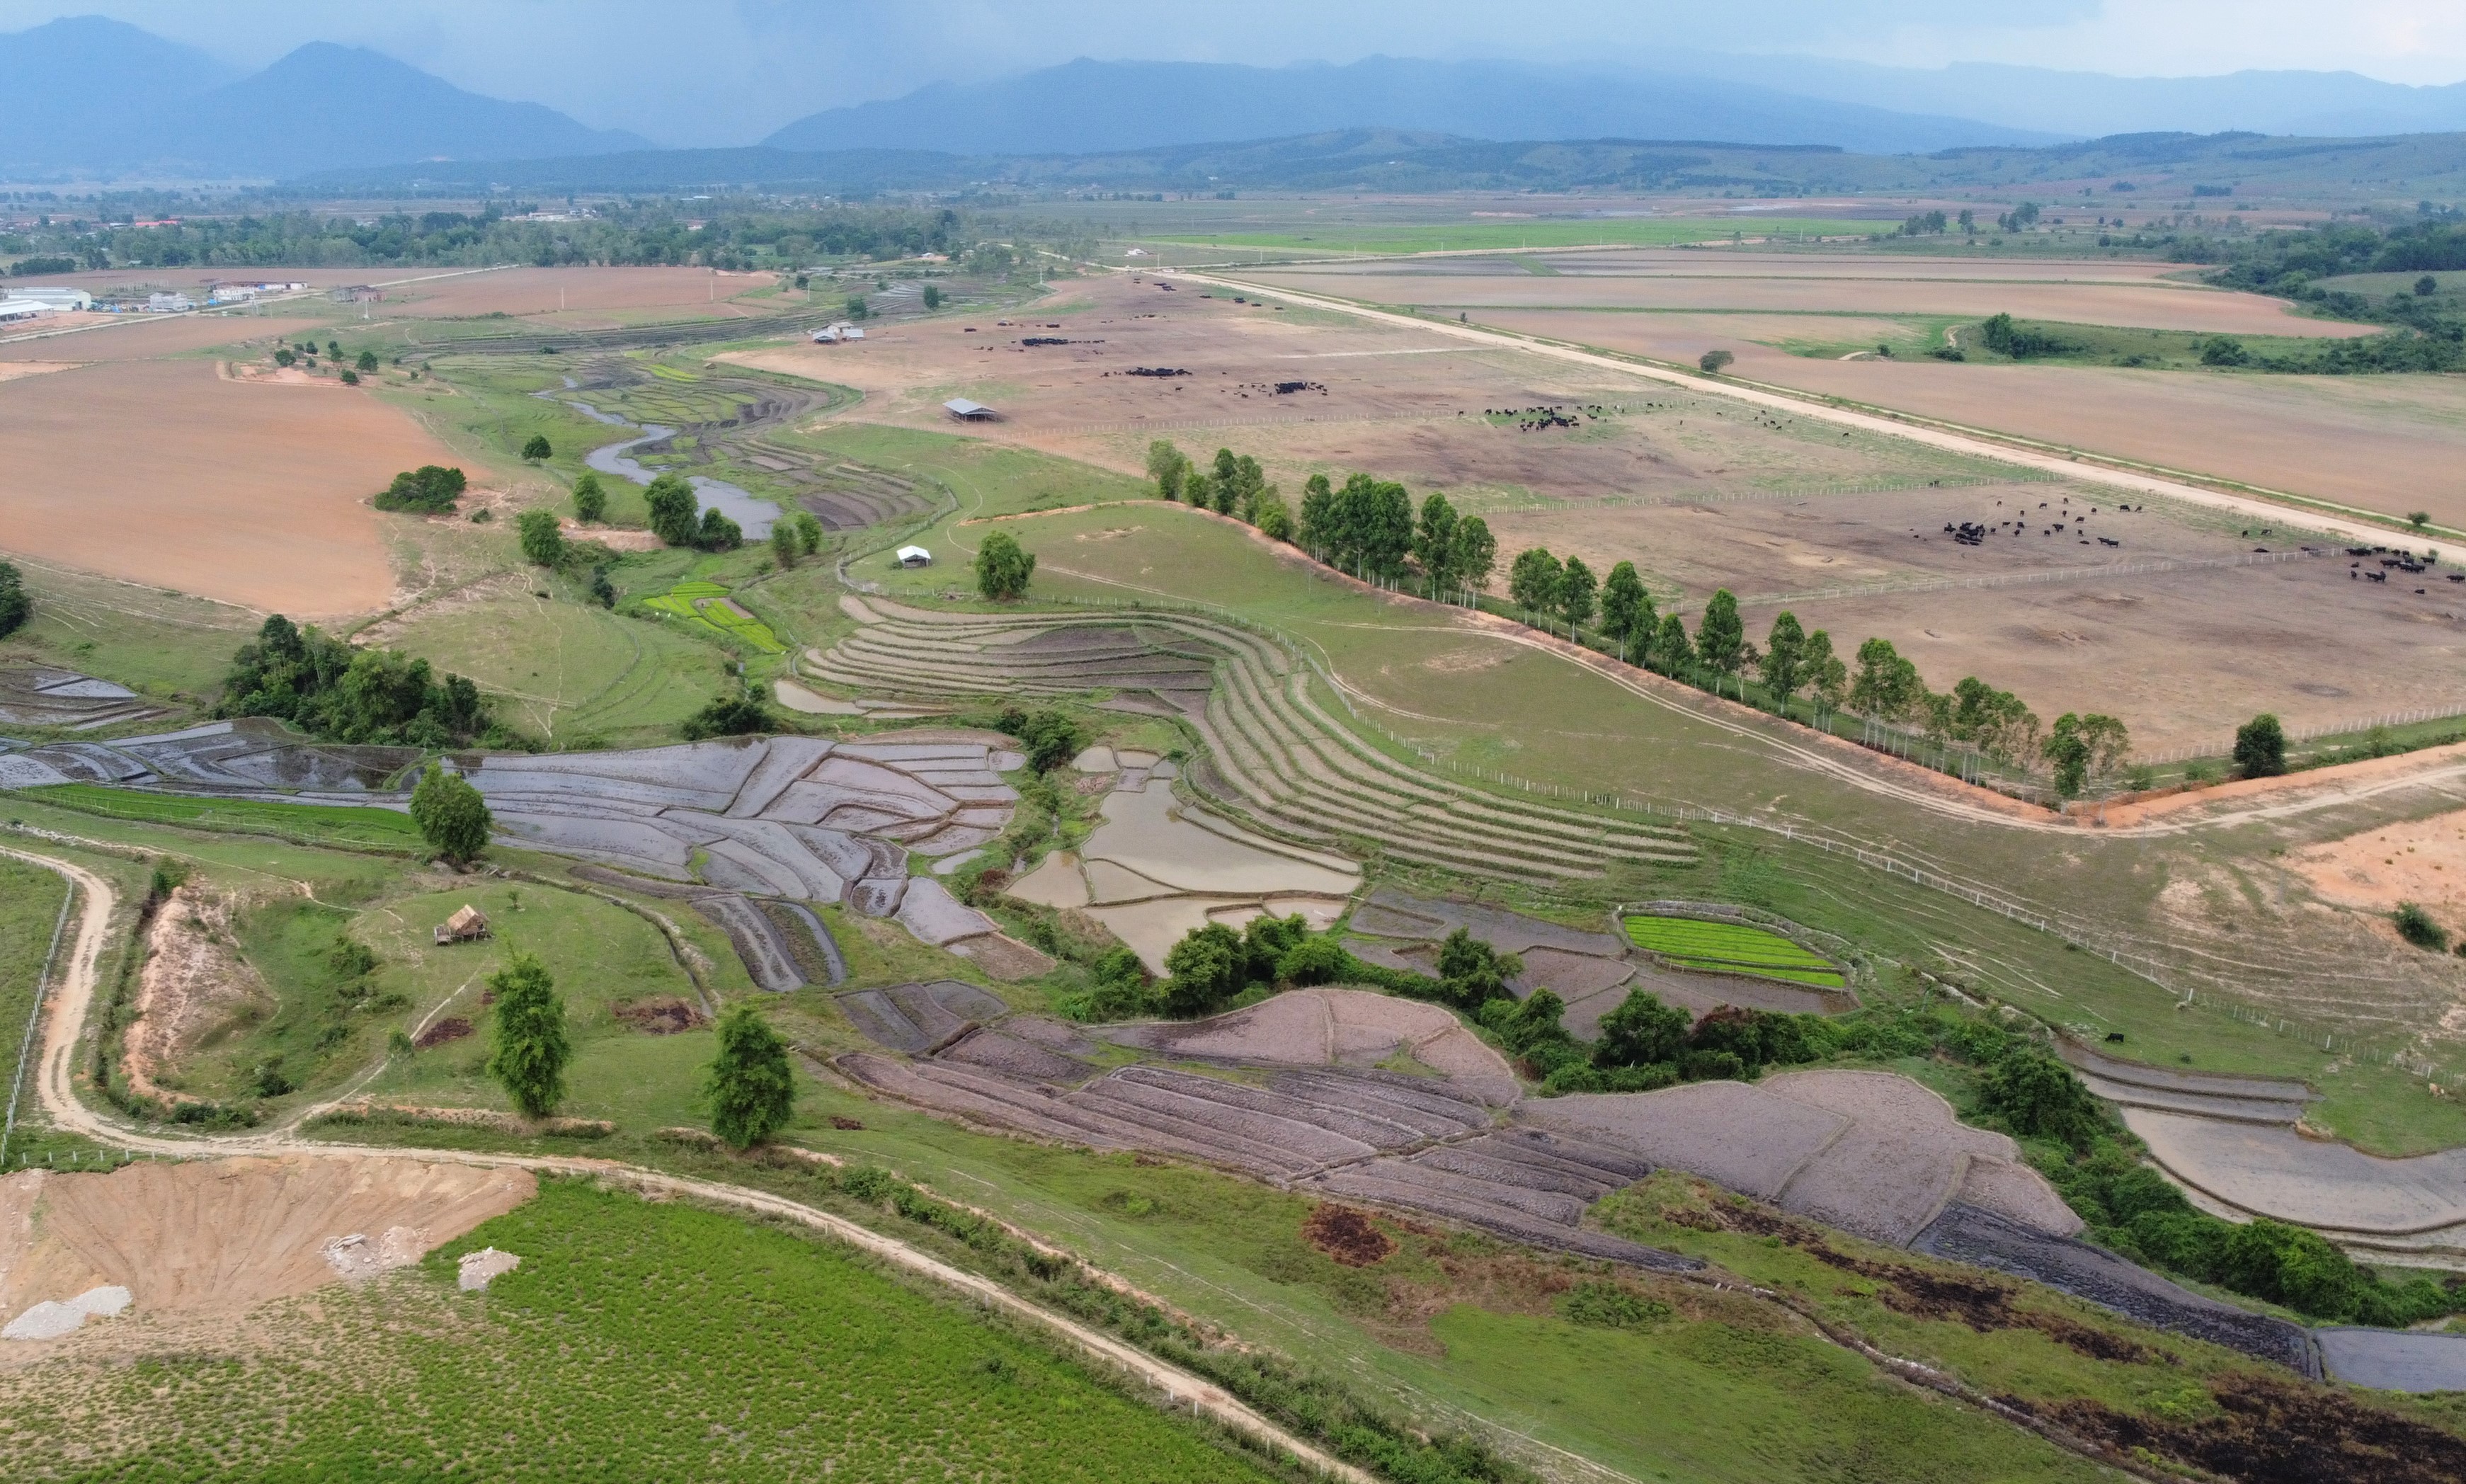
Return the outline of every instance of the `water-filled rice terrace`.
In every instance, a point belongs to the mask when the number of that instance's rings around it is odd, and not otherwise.
[[[645,607],[721,636],[735,640],[765,654],[784,654],[786,647],[769,626],[728,596],[729,588],[707,580],[689,580],[677,583],[667,594],[643,600]]]
[[[1677,917],[1632,915],[1625,918],[1625,929],[1631,942],[1676,967],[1704,971],[1750,974],[1833,989],[1846,987],[1841,971],[1827,959],[1773,932],[1747,924]]]

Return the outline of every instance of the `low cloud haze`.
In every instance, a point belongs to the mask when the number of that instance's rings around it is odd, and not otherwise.
[[[1383,56],[1490,57],[1681,70],[1687,52],[1793,52],[1904,66],[1996,61],[2140,76],[2185,76],[2257,68],[2348,69],[2400,83],[2445,83],[2466,79],[2466,7],[2450,0],[2352,0],[2336,8],[2286,0],[1746,0],[1727,6],[1567,0],[1538,12],[1458,0],[1269,0],[1167,8],[1110,0],[913,0],[899,5],[773,0],[392,0],[382,6],[272,0],[91,0],[81,5],[0,0],[0,32],[25,29],[63,15],[101,13],[195,46],[239,67],[257,68],[313,39],[370,46],[481,94],[543,102],[595,127],[632,129],[666,146],[745,144],[817,109],[900,96],[933,81],[974,81],[1084,56],[1277,64]],[[1930,100],[1914,95],[1905,107],[1927,112]]]

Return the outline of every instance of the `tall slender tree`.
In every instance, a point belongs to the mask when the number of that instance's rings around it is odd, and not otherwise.
[[[1708,601],[1697,627],[1695,644],[1698,663],[1719,679],[1735,675],[1741,666],[1745,646],[1745,635],[1736,596],[1726,588],[1717,590]]]
[[[1676,612],[1663,616],[1653,638],[1650,658],[1651,666],[1674,678],[1689,679],[1695,666],[1695,654],[1682,619]]]
[[[1443,494],[1432,493],[1424,500],[1413,542],[1412,554],[1436,593],[1452,587],[1458,551],[1456,543],[1458,517],[1451,504]]]
[[[1603,588],[1601,598],[1601,627],[1603,634],[1623,646],[1648,641],[1657,621],[1654,605],[1632,562],[1623,560],[1614,565]]]
[[[1785,610],[1777,615],[1769,631],[1759,668],[1765,685],[1785,716],[1791,700],[1805,679],[1803,668],[1806,642],[1803,627],[1791,612]]]
[[[1531,613],[1554,614],[1558,611],[1563,569],[1558,560],[1544,548],[1535,548],[1519,552],[1511,568],[1509,579],[1510,598],[1519,607]]]
[[[1451,566],[1452,578],[1463,588],[1476,592],[1487,589],[1493,572],[1497,552],[1496,541],[1483,519],[1476,515],[1459,519],[1455,533],[1455,551]]]
[[[1578,557],[1570,555],[1561,568],[1558,589],[1557,615],[1569,625],[1571,632],[1586,626],[1594,617],[1597,603],[1598,582],[1588,566]]]
[[[765,1142],[793,1116],[795,1091],[788,1044],[749,1002],[739,1002],[722,1017],[717,1027],[717,1054],[707,1069],[704,1091],[711,1107],[712,1131],[730,1146],[741,1150]]]
[[[572,1054],[564,1005],[544,964],[534,956],[517,951],[504,967],[486,981],[494,997],[492,1047],[486,1068],[525,1114],[536,1118],[549,1115],[566,1093],[565,1075]]]

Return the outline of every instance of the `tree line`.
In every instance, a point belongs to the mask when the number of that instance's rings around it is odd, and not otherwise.
[[[1804,693],[1810,724],[1824,729],[1836,710],[1916,732],[1939,747],[1960,746],[2025,774],[2044,764],[2059,796],[2069,798],[2125,766],[2129,731],[2119,719],[2099,713],[2065,713],[2050,728],[2017,696],[1971,676],[1938,693],[1889,640],[1870,638],[1845,658],[1827,630],[1807,631],[1791,611],[1777,614],[1760,648],[1747,636],[1735,595],[1723,588],[1711,596],[1692,636],[1678,613],[1661,613],[1633,562],[1620,561],[1602,578],[1580,558],[1534,548],[1517,553],[1507,569],[1508,598],[1526,621],[1678,681],[1750,702],[1746,674],[1757,675],[1762,705],[1790,721]],[[1168,440],[1150,444],[1146,466],[1159,495],[1247,521],[1271,538],[1290,542],[1330,566],[1380,585],[1413,587],[1436,600],[1475,604],[1491,583],[1497,561],[1497,543],[1480,517],[1460,515],[1443,494],[1432,493],[1416,508],[1404,485],[1356,472],[1340,487],[1319,473],[1306,483],[1297,521],[1256,460],[1222,449],[1202,467]]]

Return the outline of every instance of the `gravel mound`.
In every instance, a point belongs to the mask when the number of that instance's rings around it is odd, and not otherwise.
[[[129,1289],[117,1285],[99,1286],[67,1300],[46,1300],[34,1304],[0,1328],[0,1339],[36,1340],[59,1338],[78,1330],[88,1317],[112,1317],[124,1311],[133,1301]]]
[[[490,1247],[463,1254],[458,1261],[458,1287],[464,1292],[484,1291],[495,1277],[513,1270],[519,1267],[521,1260],[518,1256]]]

